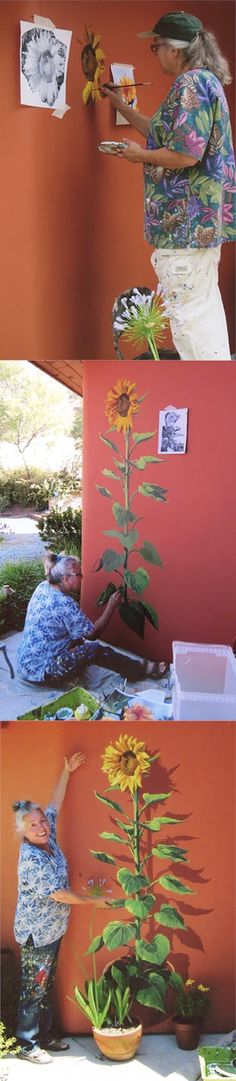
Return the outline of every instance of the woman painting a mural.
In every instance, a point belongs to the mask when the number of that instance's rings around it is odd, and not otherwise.
[[[93,624],[83,612],[79,605],[82,574],[79,558],[69,556],[59,556],[49,551],[45,557],[44,563],[47,580],[41,582],[34,592],[28,606],[22,640],[18,656],[18,670],[21,677],[28,682],[44,682],[57,685],[80,673],[85,665],[91,663],[120,672],[125,678],[127,674],[127,659],[104,644],[104,646],[98,641],[116,608],[120,605],[121,597],[119,588],[112,594],[104,607],[103,612]],[[162,677],[168,666],[163,662],[151,662],[138,657],[136,660],[129,659],[129,677],[135,680],[147,677],[157,679]]]
[[[21,978],[17,1036],[21,1048],[20,1056],[34,1063],[43,1064],[52,1061],[49,1052],[67,1051],[69,1045],[55,1035],[52,1020],[51,996],[61,941],[67,929],[72,905],[91,904],[104,909],[107,902],[101,897],[81,896],[72,890],[69,883],[67,861],[57,843],[56,834],[56,820],[62,806],[71,774],[85,763],[85,755],[77,753],[66,761],[48,806],[45,811],[37,804],[29,800],[18,801],[13,804],[16,818],[16,829],[21,839],[18,869],[18,897],[14,925],[15,938],[21,947]]]
[[[173,83],[165,100],[150,119],[124,104],[120,92],[108,83],[101,92],[138,133],[146,138],[146,148],[135,142],[126,139],[119,154],[132,164],[142,164],[144,168],[144,236],[153,249],[151,262],[157,275],[167,302],[173,340],[181,360],[231,360],[226,320],[218,284],[218,273],[222,243],[235,239],[234,201],[236,188],[235,179],[235,166],[228,106],[223,87],[231,81],[228,63],[221,53],[215,38],[194,15],[179,11],[164,14],[151,30],[138,36],[152,38],[151,49],[157,57],[164,73],[173,77]]]

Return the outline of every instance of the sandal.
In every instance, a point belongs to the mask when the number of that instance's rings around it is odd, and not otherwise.
[[[63,1052],[68,1050],[70,1046],[70,1044],[66,1042],[62,1039],[56,1037],[52,1037],[47,1043],[46,1045],[47,1049],[48,1050],[53,1053],[58,1052]]]
[[[41,1049],[38,1045],[34,1045],[33,1047],[29,1049],[22,1047],[19,1053],[19,1058],[23,1058],[28,1061],[34,1063],[41,1065],[49,1063],[52,1063],[53,1059],[50,1056],[45,1049]]]

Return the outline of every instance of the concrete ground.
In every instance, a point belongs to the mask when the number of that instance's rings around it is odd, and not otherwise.
[[[70,1049],[66,1052],[52,1056],[51,1068],[49,1072],[52,1081],[64,1081],[66,1075],[69,1081],[104,1081],[111,1071],[111,1081],[151,1081],[154,1074],[157,1081],[195,1081],[199,1076],[199,1065],[198,1050],[190,1052],[181,1051],[177,1046],[175,1036],[169,1035],[149,1035],[142,1038],[138,1054],[135,1058],[129,1062],[118,1063],[109,1061],[101,1056],[92,1037],[87,1036],[69,1037]],[[45,1066],[31,1064],[17,1058],[10,1058],[2,1063],[3,1070],[2,1077],[12,1081],[33,1081],[36,1072],[38,1081],[42,1081],[45,1076]],[[220,1037],[216,1034],[204,1036],[204,1044],[211,1046],[220,1042]]]
[[[17,562],[20,560],[32,560],[42,558],[45,549],[45,545],[40,538],[37,528],[37,522],[32,517],[20,516],[0,515],[0,534],[2,538],[2,542],[0,546],[0,566],[2,566],[7,562]]]

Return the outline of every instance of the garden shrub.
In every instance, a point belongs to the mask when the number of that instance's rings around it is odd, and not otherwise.
[[[17,631],[23,628],[27,606],[31,596],[37,586],[44,579],[44,568],[42,560],[37,559],[29,561],[7,562],[0,568],[0,634],[2,635],[8,631]],[[15,591],[14,595],[5,595],[2,588],[7,585]]]
[[[39,511],[47,510],[49,498],[55,494],[62,495],[69,493],[78,489],[81,483],[75,465],[70,472],[65,468],[58,473],[46,474],[38,469],[31,470],[30,475],[26,476],[21,470],[8,471],[4,471],[0,478],[0,508],[1,512],[5,512],[11,505],[18,504],[23,507],[32,506]]]
[[[80,557],[81,551],[81,541],[82,513],[80,509],[74,509],[70,507],[63,512],[55,508],[45,516],[36,524],[41,538],[47,545],[51,549],[57,553],[63,551],[67,554],[74,555]]]

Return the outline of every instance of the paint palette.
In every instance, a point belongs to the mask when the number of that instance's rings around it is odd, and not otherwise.
[[[115,141],[109,140],[107,141],[103,141],[98,144],[98,148],[101,152],[115,156],[121,155],[122,151],[127,144],[125,141]]]

